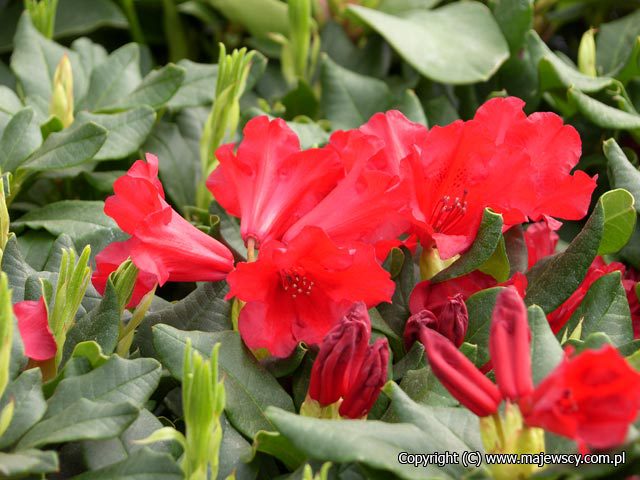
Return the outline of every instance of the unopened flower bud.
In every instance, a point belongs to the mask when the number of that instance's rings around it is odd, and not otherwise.
[[[426,354],[432,371],[451,395],[467,408],[480,417],[491,415],[496,412],[502,398],[498,388],[474,366],[472,362],[461,353],[452,342],[434,330],[430,329],[424,329],[421,334],[421,340],[425,344]]]
[[[429,328],[436,331],[453,342],[456,347],[462,345],[467,330],[469,318],[467,309],[461,294],[456,294],[443,304],[438,317],[432,312],[428,310],[422,310],[409,318],[405,327],[404,338],[405,349],[409,350],[411,346],[416,340],[420,340],[420,333],[422,329]]]
[[[365,357],[357,376],[350,386],[339,409],[340,416],[351,418],[361,418],[367,415],[373,406],[378,397],[383,386],[387,380],[387,371],[389,356],[389,351],[387,339],[378,339],[373,345],[369,346]]]
[[[346,395],[350,384],[355,380],[367,352],[370,335],[370,321],[366,305],[362,302],[358,302],[352,308],[327,335],[321,345],[319,353],[312,368],[309,390],[309,396],[324,406],[330,405]]]
[[[531,371],[531,364],[530,347],[531,337],[526,308],[522,299],[514,289],[508,287],[498,295],[495,307],[493,311],[489,340],[489,349],[494,368],[497,383],[502,394],[507,398],[513,401],[524,397],[533,391],[533,383]]]
[[[71,64],[67,55],[65,54],[60,61],[55,72],[53,82],[53,89],[49,111],[50,114],[58,117],[61,121],[64,128],[70,126],[74,120],[73,76],[72,71]]]

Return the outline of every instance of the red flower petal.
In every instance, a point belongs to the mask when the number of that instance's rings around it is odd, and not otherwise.
[[[44,297],[40,297],[39,301],[24,301],[16,303],[13,307],[14,312],[17,318],[18,327],[24,346],[25,355],[30,358],[37,361],[44,361],[55,357],[57,350],[56,343],[48,323],[48,315]]]
[[[265,115],[249,121],[244,130],[244,137],[235,156],[231,145],[225,145],[215,153],[221,164],[208,179],[207,186],[221,205],[231,213],[241,217],[241,232],[243,239],[254,238],[258,245],[270,239],[280,239],[289,226],[318,203],[334,186],[343,173],[343,168],[331,149],[314,149],[300,151],[299,141],[294,132],[280,119],[269,120]]]
[[[99,253],[95,256],[96,268],[92,275],[92,284],[102,296],[105,291],[107,282],[109,275],[119,267],[119,265],[130,257],[132,248],[138,242],[133,238],[126,241],[118,242],[112,242]],[[130,308],[136,307],[144,295],[153,289],[156,284],[156,276],[145,271],[139,270],[131,299],[127,307]]]

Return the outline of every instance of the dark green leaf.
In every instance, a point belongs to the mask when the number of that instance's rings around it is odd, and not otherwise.
[[[110,0],[92,0],[90,4],[83,0],[60,0],[58,5],[55,26],[54,38],[82,35],[102,27],[127,28],[128,24],[126,19],[118,7]]]
[[[178,62],[177,65],[185,70],[185,76],[183,82],[178,90],[168,103],[168,107],[174,109],[180,109],[189,107],[193,107],[211,104],[215,96],[215,89],[217,78],[218,67],[215,65],[196,63],[185,59]]]
[[[0,403],[0,412],[10,400],[14,400],[14,410],[13,417],[7,430],[0,437],[0,449],[6,448],[15,442],[29,429],[41,419],[45,412],[47,406],[42,391],[42,376],[39,368],[34,368],[24,372],[15,380],[9,384]]]
[[[419,469],[412,466],[398,463],[398,456],[400,452],[425,453],[433,450],[434,443],[438,443],[438,439],[414,425],[405,423],[393,424],[377,421],[343,420],[324,420],[296,415],[271,406],[266,413],[281,433],[306,455],[312,459],[337,463],[359,462],[373,468],[390,472],[403,479],[426,479],[437,478],[441,479],[460,478],[460,475],[451,476],[433,464]],[[463,442],[459,440],[451,445],[439,442],[439,451],[446,447],[452,449],[466,449]],[[449,468],[461,471],[461,467],[457,465]]]
[[[81,105],[85,109],[94,111],[109,107],[115,104],[134,90],[142,81],[139,67],[140,53],[138,45],[134,44],[128,44],[112,52],[107,59],[92,70],[87,94]]]
[[[253,450],[251,458],[252,460],[258,452],[262,452],[272,456],[283,462],[289,470],[294,470],[300,466],[305,460],[305,456],[301,453],[291,441],[277,432],[260,431],[255,435],[253,443]]]
[[[173,96],[178,90],[185,76],[185,70],[173,64],[168,64],[160,69],[150,72],[136,88],[127,96],[117,101],[112,107],[119,108],[131,108],[148,105],[153,108],[158,109],[165,105]]]
[[[13,116],[6,126],[0,138],[0,168],[3,172],[14,171],[32,154],[39,148],[42,143],[42,137],[39,126],[35,120],[35,116],[34,111],[28,107],[21,110]]]
[[[113,355],[108,361],[99,367],[83,375],[66,378],[59,383],[53,395],[48,401],[49,405],[45,416],[45,420],[51,419],[62,414],[68,409],[81,400],[88,400],[113,405],[118,404],[122,405],[128,404],[137,408],[141,408],[158,386],[161,374],[161,366],[156,360],[148,358],[129,360]]]
[[[532,28],[533,22],[533,0],[490,0],[489,5],[496,20],[502,31],[508,43],[512,55],[517,54],[523,45],[525,38],[525,34]]]
[[[528,319],[532,337],[531,344],[532,374],[535,385],[539,383],[559,364],[563,357],[563,350],[551,329],[544,313],[539,307],[534,305],[528,308]]]
[[[111,114],[93,114],[86,112],[82,112],[75,118],[78,124],[92,122],[106,129],[107,133],[106,140],[94,158],[97,160],[120,159],[136,152],[151,132],[156,116],[154,110],[149,107],[141,106],[124,112]]]
[[[90,122],[79,125],[75,125],[60,132],[50,134],[40,149],[35,152],[31,157],[22,164],[22,168],[32,171],[42,171],[64,169],[80,165],[92,159],[100,150],[107,138],[107,130],[97,124]]]
[[[547,313],[553,311],[561,304],[578,288],[597,253],[603,235],[605,215],[602,203],[599,201],[581,232],[572,241],[564,252],[555,255],[547,261],[532,268],[528,274],[528,288],[525,300],[528,305],[538,304]]]
[[[158,453],[146,448],[142,448],[129,456],[123,461],[73,477],[74,480],[180,480],[184,478],[182,471],[170,455]]]
[[[570,335],[579,324],[581,324],[581,338],[586,338],[593,333],[603,333],[609,336],[614,345],[621,346],[633,340],[633,332],[630,313],[625,291],[621,283],[621,272],[612,272],[596,280],[591,286],[579,307],[573,314],[567,324],[566,329]]]
[[[612,107],[590,97],[574,88],[570,88],[568,92],[569,99],[573,101],[580,113],[596,125],[602,128],[617,130],[629,130],[640,129],[640,115],[631,113]]]
[[[636,211],[640,213],[640,172],[631,164],[622,150],[612,137],[603,143],[603,149],[609,165],[609,178],[613,187],[618,188],[622,188],[630,192],[633,196],[635,200],[634,205]]]
[[[483,290],[472,295],[465,301],[469,314],[469,323],[466,335],[464,341],[468,343],[478,345],[477,355],[476,364],[481,366],[490,360],[488,350],[489,334],[492,314],[498,294],[503,290],[502,286],[489,289]]]
[[[81,398],[59,413],[36,424],[20,441],[17,448],[24,449],[50,444],[82,440],[110,438],[118,435],[134,421],[138,414],[138,409],[129,403],[111,404],[100,402],[94,402],[87,399]]]
[[[598,70],[600,74],[615,75],[623,68],[630,56],[636,39],[640,34],[640,11],[636,11],[622,18],[609,22],[601,24],[598,29],[599,32],[596,41],[596,58]]]
[[[405,248],[403,248],[404,259],[400,273],[394,280],[396,286],[391,303],[382,303],[378,305],[377,309],[387,325],[391,327],[396,334],[400,337],[403,333],[405,324],[410,315],[409,304],[409,298],[416,284],[416,279],[417,271],[410,252]]]
[[[229,420],[240,431],[251,438],[260,430],[272,430],[273,426],[264,413],[268,405],[275,405],[293,412],[293,401],[273,377],[260,366],[245,348],[238,334],[232,331],[218,332],[182,331],[166,325],[155,325],[154,330],[154,345],[163,363],[171,372],[174,377],[181,379],[186,338],[191,338],[195,349],[208,357],[214,345],[220,341],[219,367],[224,378],[227,402],[225,408]]]

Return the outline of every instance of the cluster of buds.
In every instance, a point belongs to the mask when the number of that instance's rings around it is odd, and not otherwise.
[[[457,294],[448,298],[446,302],[437,310],[437,314],[430,310],[423,309],[409,318],[405,327],[404,336],[404,344],[407,351],[409,350],[415,341],[425,342],[419,337],[428,329],[434,330],[449,340],[457,347],[462,345],[468,326],[469,316],[462,294]]]
[[[629,427],[640,411],[640,376],[612,346],[606,346],[597,351],[588,351],[566,360],[534,388],[531,369],[531,334],[525,305],[515,289],[507,287],[498,295],[491,322],[489,348],[496,380],[496,384],[489,380],[470,360],[461,353],[453,342],[431,326],[434,322],[414,320],[409,332],[423,343],[432,371],[453,397],[479,417],[485,450],[492,453],[538,453],[544,451],[544,429],[574,439],[583,452],[589,447],[610,448],[623,442]],[[508,478],[527,477],[537,469],[537,465],[501,465],[491,467],[495,478]],[[502,415],[498,409],[503,400],[507,403]]]
[[[343,417],[356,419],[366,417],[378,397],[382,387],[387,379],[387,368],[389,357],[389,351],[386,339],[379,339],[369,346],[371,331],[370,319],[364,302],[357,302],[352,308],[328,334],[323,341],[312,369],[308,395],[301,409],[301,414],[310,416],[336,418]]]

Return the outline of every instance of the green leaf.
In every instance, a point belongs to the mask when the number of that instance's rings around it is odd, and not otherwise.
[[[115,222],[103,213],[104,203],[99,201],[65,200],[32,210],[11,224],[13,229],[24,227],[35,229],[44,229],[56,236],[65,233],[75,241],[89,235],[99,232],[103,235],[107,234],[111,230],[117,229]]]
[[[238,430],[247,436],[252,437],[260,430],[272,430],[273,426],[263,412],[271,404],[293,412],[293,402],[289,396],[273,377],[260,366],[245,348],[238,334],[230,331],[220,332],[181,331],[166,325],[156,325],[154,329],[154,344],[162,362],[177,379],[181,378],[186,339],[191,338],[195,349],[208,357],[214,344],[220,342],[219,366],[225,386],[226,400],[225,410],[230,421]]]
[[[472,295],[465,301],[469,315],[469,322],[467,331],[464,341],[468,343],[478,345],[477,355],[476,364],[481,366],[490,360],[488,348],[490,327],[492,314],[498,294],[502,291],[504,287],[497,287],[483,290]]]
[[[106,129],[107,133],[106,141],[95,155],[95,160],[119,159],[137,152],[152,130],[156,117],[154,110],[150,107],[143,106],[122,112],[111,114],[94,114],[87,112],[80,112],[76,118],[76,122],[80,124],[92,122]]]
[[[137,419],[118,437],[106,440],[89,440],[81,443],[83,453],[87,466],[91,470],[98,470],[123,461],[128,457],[137,453],[142,449],[149,450],[159,453],[173,453],[179,448],[171,442],[156,442],[147,446],[137,443],[138,440],[146,438],[163,426],[156,416],[147,410],[142,408]]]
[[[0,452],[0,475],[7,478],[20,478],[25,475],[32,474],[43,474],[57,472],[59,469],[58,457],[55,451],[27,450],[23,450],[15,453],[8,453]]]
[[[250,456],[252,451],[251,446],[239,432],[233,428],[223,413],[221,416],[221,422],[223,435],[219,453],[219,467],[218,474],[219,478],[226,478],[233,473],[235,473],[237,480],[253,480],[257,477],[258,463],[246,463],[245,460]]]
[[[472,246],[460,258],[447,268],[436,275],[432,280],[434,282],[440,282],[464,275],[473,271],[491,259],[496,249],[500,248],[499,244],[502,237],[502,227],[503,223],[501,215],[493,212],[486,208],[475,240]],[[504,272],[504,261],[507,260],[503,249],[503,253],[498,252],[497,264],[500,265],[497,271],[501,276]]]
[[[56,17],[54,37],[57,38],[73,36],[78,36],[95,30],[102,27],[127,28],[128,24],[126,18],[115,4],[109,0],[94,0],[89,4],[84,0],[60,0],[58,5]]]
[[[424,468],[416,468],[412,465],[399,464],[398,456],[401,452],[418,453],[427,453],[437,441],[435,437],[412,424],[403,423],[393,424],[377,421],[345,420],[324,420],[296,415],[271,406],[267,412],[268,417],[275,425],[279,431],[311,459],[336,463],[358,462],[372,468],[389,472],[403,479],[427,479],[434,478],[443,479],[460,478],[460,475],[451,476],[434,465],[429,465]],[[456,465],[449,468],[462,468]],[[441,443],[440,449],[446,445]],[[459,442],[456,447],[464,443]]]
[[[118,299],[115,289],[111,280],[108,280],[104,295],[99,304],[86,314],[79,319],[68,332],[64,345],[63,364],[69,358],[77,345],[83,342],[94,341],[101,349],[107,355],[112,353],[115,349],[119,338],[120,318],[120,311]]]
[[[530,30],[526,36],[526,45],[532,60],[538,66],[538,70],[541,90],[545,91],[557,88],[569,88],[573,86],[580,91],[589,93],[598,91],[612,84],[613,79],[606,77],[592,77],[581,73],[575,68],[569,65],[552,52],[540,38],[534,30]]]
[[[193,150],[175,123],[160,122],[155,127],[143,147],[144,151],[152,152],[159,157],[159,171],[166,193],[181,207],[195,204],[195,198],[196,186],[201,174],[201,169],[198,151]]]
[[[612,272],[593,282],[581,304],[568,321],[566,327],[559,333],[560,337],[564,331],[571,332],[581,323],[581,338],[585,340],[591,333],[605,333],[617,347],[632,341],[634,339],[629,306],[625,291],[622,285],[620,272]]]
[[[305,456],[296,447],[292,442],[278,432],[259,431],[254,437],[252,453],[251,457],[246,459],[248,461],[253,460],[259,451],[274,457],[283,462],[286,467],[292,471],[298,468],[305,460]]]
[[[414,10],[398,17],[360,6],[350,5],[347,9],[384,37],[403,58],[423,75],[430,79],[444,83],[459,84],[475,83],[486,80],[492,76],[509,55],[508,46],[496,22],[487,7],[478,2],[456,2],[431,11],[427,10]]]
[[[505,245],[506,253],[510,267],[509,278],[513,276],[517,272],[526,272],[528,268],[528,252],[524,235],[524,229],[520,226],[513,226],[503,234]]]
[[[19,442],[17,448],[22,449],[37,447],[48,444],[61,443],[81,440],[110,438],[118,435],[134,421],[138,414],[138,408],[128,403],[110,404],[102,402],[94,402],[85,398],[81,398],[59,413],[36,424]]]
[[[385,321],[387,325],[391,327],[398,337],[402,336],[406,322],[410,315],[409,304],[409,298],[417,282],[416,281],[417,270],[413,261],[411,253],[407,249],[403,247],[402,251],[404,258],[400,272],[394,279],[396,286],[391,303],[383,302],[376,307],[378,311]]]
[[[616,253],[625,246],[631,237],[635,227],[637,216],[634,204],[634,197],[627,191],[623,189],[617,189],[609,191],[602,195],[600,200],[604,210],[604,230],[598,252],[599,255],[603,255]]]
[[[490,0],[489,6],[509,45],[510,51],[512,55],[517,54],[524,44],[526,33],[533,27],[533,0]]]
[[[26,263],[20,251],[17,240],[15,235],[10,235],[2,256],[2,271],[7,274],[9,281],[9,285],[12,291],[12,302],[15,303],[24,300],[25,283],[30,276],[36,273],[34,269]],[[19,336],[14,336],[14,340]]]
[[[0,437],[0,449],[5,449],[17,441],[21,436],[41,419],[45,412],[47,406],[41,389],[42,377],[39,367],[24,372],[15,380],[9,384],[0,404],[0,412],[10,400],[14,401],[15,408],[11,422],[8,429]]]
[[[409,12],[413,10],[424,9],[429,9],[438,5],[443,0],[381,0],[377,7],[380,11],[394,15]]]
[[[141,408],[158,386],[161,374],[161,366],[156,360],[148,358],[129,360],[113,355],[106,363],[88,373],[63,379],[58,385],[53,396],[48,400],[49,405],[45,417],[45,421],[61,414],[80,400],[89,400],[109,404],[128,404],[137,408]]]
[[[534,383],[537,385],[560,363],[564,355],[562,348],[550,327],[546,316],[540,307],[534,305],[529,307],[527,311],[529,324],[532,338],[531,345],[532,372]]]
[[[78,107],[93,111],[100,110],[113,105],[132,92],[142,81],[139,67],[140,53],[138,45],[131,43],[123,46],[111,53],[108,58],[92,70],[87,95]]]
[[[625,189],[633,195],[635,201],[634,204],[636,211],[640,213],[640,173],[630,162],[622,150],[613,138],[604,141],[603,149],[608,161],[609,171],[609,179],[613,187]]]
[[[384,393],[391,399],[391,411],[399,422],[413,424],[425,432],[429,432],[431,442],[425,453],[432,453],[444,451],[459,452],[466,450],[477,451],[483,451],[478,418],[467,409],[446,407],[436,407],[417,404],[406,395],[399,386],[392,382],[388,382],[383,389]],[[466,471],[462,465],[452,464],[443,469],[452,475],[460,476]]]
[[[254,36],[264,38],[268,38],[269,33],[279,33],[286,36],[289,30],[288,24],[287,5],[275,0],[243,0],[241,3],[236,0],[209,0],[209,2],[215,9],[219,11],[232,22],[242,25]]]
[[[299,138],[302,150],[324,145],[328,142],[329,134],[319,125],[313,122],[289,121],[286,125],[293,130]]]
[[[0,85],[0,132],[2,132],[12,117],[23,107],[22,103],[16,94],[10,89],[4,85]]]
[[[598,28],[599,32],[596,41],[596,59],[599,73],[614,76],[624,67],[631,55],[636,38],[640,35],[640,11],[636,11],[622,18],[601,24]]]
[[[214,101],[218,69],[217,65],[196,63],[184,58],[176,64],[186,72],[182,83],[167,105],[171,109],[180,109],[205,105],[209,105]]]
[[[13,116],[6,126],[0,138],[0,168],[2,172],[15,171],[23,162],[26,159],[38,149],[42,143],[42,137],[39,126],[35,120],[35,116],[34,111],[28,107],[21,110]]]
[[[27,160],[22,164],[22,168],[32,171],[42,171],[63,169],[80,165],[92,159],[100,150],[107,138],[107,130],[97,124],[90,122],[79,125],[75,125],[60,132],[50,134],[42,146]]]
[[[159,324],[165,324],[181,330],[199,330],[211,332],[220,332],[232,329],[231,316],[231,302],[227,302],[224,298],[228,290],[227,284],[223,282],[207,282],[201,284],[185,298],[172,304],[166,308],[147,314],[136,335],[135,342],[145,356],[153,356],[157,355],[153,346],[152,335],[152,326]]]
[[[147,448],[143,448],[130,455],[123,461],[73,477],[74,480],[181,480],[184,476],[180,468],[170,455],[155,452]]]
[[[388,107],[392,100],[391,93],[387,85],[381,80],[361,75],[350,71],[336,64],[328,56],[323,55],[321,65],[321,80],[323,92],[321,99],[321,106],[327,119],[331,120],[332,130],[356,128],[366,122],[375,113]]]
[[[574,238],[565,251],[550,257],[548,261],[540,263],[531,269],[528,274],[528,286],[525,300],[528,305],[538,304],[547,313],[553,311],[565,301],[578,287],[584,278],[588,268],[597,254],[603,234],[605,217],[602,201],[598,201],[594,210],[580,233]]]
[[[570,88],[568,92],[568,97],[577,107],[578,111],[597,126],[607,129],[620,130],[629,130],[640,129],[640,115],[629,113],[619,109],[609,106],[582,93],[574,88]]]
[[[165,105],[173,96],[178,90],[185,76],[185,70],[173,64],[169,64],[159,69],[150,72],[136,88],[127,96],[121,99],[109,108],[132,108],[147,105],[157,110]]]

